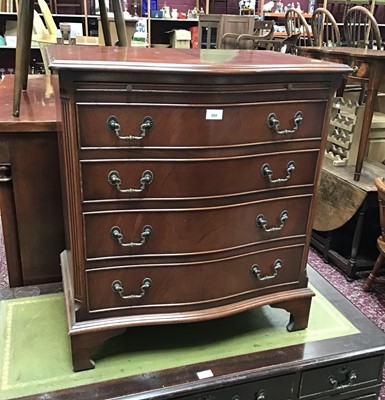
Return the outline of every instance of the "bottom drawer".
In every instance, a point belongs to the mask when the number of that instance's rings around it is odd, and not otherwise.
[[[239,385],[234,385],[227,388],[213,389],[210,391],[195,394],[184,397],[179,397],[178,400],[250,400],[282,400],[291,399],[292,397],[294,374],[292,375],[287,375]]]
[[[303,372],[300,387],[300,397],[312,396],[319,393],[331,394],[342,393],[347,390],[358,389],[365,385],[372,385],[381,381],[383,362],[383,358],[381,355],[368,358],[350,361]]]
[[[231,257],[204,262],[196,262],[192,263],[141,265],[94,269],[86,271],[89,312],[124,308],[128,313],[140,308],[144,313],[146,307],[157,306],[157,312],[163,312],[162,307],[194,305],[203,308],[207,308],[257,296],[275,290],[284,290],[292,288],[298,283],[304,251],[304,244],[300,244],[292,246],[282,247]]]

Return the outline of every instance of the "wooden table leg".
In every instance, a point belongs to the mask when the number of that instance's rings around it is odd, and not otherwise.
[[[17,41],[16,50],[15,69],[14,86],[13,109],[13,116],[18,117],[20,112],[21,91],[27,89],[28,70],[30,57],[30,51],[32,34],[34,2],[27,0],[20,1],[17,26]]]
[[[382,79],[383,69],[383,65],[379,62],[373,62],[370,68],[370,74],[368,84],[368,89],[361,133],[355,169],[354,176],[354,181],[359,181],[363,164],[366,154],[368,142],[376,100],[378,92],[379,85]]]
[[[112,4],[113,8],[115,22],[117,33],[120,48],[121,47],[127,47],[128,45],[127,35],[126,33],[124,15],[123,17],[123,12],[120,0],[112,0]]]

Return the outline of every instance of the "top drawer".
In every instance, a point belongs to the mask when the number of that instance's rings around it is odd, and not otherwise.
[[[150,147],[165,147],[174,148],[193,147],[197,148],[234,146],[312,138],[319,138],[322,132],[326,101],[315,101],[297,102],[256,103],[249,105],[212,105],[208,106],[196,105],[153,105],[90,103],[77,103],[79,146],[83,148]]]

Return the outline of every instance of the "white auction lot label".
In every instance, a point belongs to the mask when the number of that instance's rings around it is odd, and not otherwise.
[[[223,118],[223,109],[207,109],[206,112],[206,120],[222,120]]]

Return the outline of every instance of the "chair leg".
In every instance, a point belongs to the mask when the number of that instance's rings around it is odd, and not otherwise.
[[[384,255],[380,253],[369,276],[368,277],[365,282],[363,286],[363,290],[366,292],[370,291],[373,284],[375,280],[378,275],[380,268],[383,264],[385,260]]]
[[[106,7],[104,0],[100,0],[99,2],[99,6],[101,22],[105,46],[111,46],[112,44],[111,35],[110,33],[109,22]]]
[[[17,26],[17,43],[16,48],[15,69],[14,86],[13,109],[13,116],[18,117],[20,112],[21,91],[27,89],[28,70],[28,66],[30,58],[30,50],[32,34],[34,1],[20,1]]]
[[[123,12],[120,0],[112,0],[112,4],[113,8],[115,22],[116,28],[119,44],[120,47],[127,47],[128,45],[127,35],[125,25],[125,21],[124,19]]]

